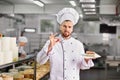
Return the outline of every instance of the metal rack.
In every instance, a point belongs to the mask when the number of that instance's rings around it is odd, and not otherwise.
[[[25,62],[27,62],[33,60],[35,61],[34,70],[34,80],[36,80],[36,54],[34,55],[30,55],[24,59],[19,60],[15,62],[7,63],[9,64],[0,65],[0,69],[6,68],[10,66],[14,66],[12,67],[15,68],[15,65],[18,64]]]
[[[36,54],[32,55],[30,55],[24,59],[16,61],[17,62],[12,62],[7,64],[1,65],[0,64],[0,69],[6,68],[10,66],[12,66],[14,70],[15,66],[15,65],[25,62],[27,62],[33,60],[34,60],[34,64],[35,62],[34,67],[34,79],[32,80],[36,80],[36,62],[37,64],[36,59]],[[41,78],[39,79],[41,80],[45,80],[49,78],[49,73],[45,73],[47,74],[45,75]]]

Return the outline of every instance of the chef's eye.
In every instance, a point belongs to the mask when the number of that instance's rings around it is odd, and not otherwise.
[[[62,26],[65,28],[67,28],[67,26],[65,25]]]
[[[71,26],[68,27],[71,28]]]

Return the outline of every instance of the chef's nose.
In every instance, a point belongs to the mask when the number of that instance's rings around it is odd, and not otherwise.
[[[69,27],[65,27],[65,30],[68,31],[69,31]]]

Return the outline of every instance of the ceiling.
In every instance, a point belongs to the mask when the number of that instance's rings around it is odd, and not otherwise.
[[[88,4],[83,2],[79,2],[82,0],[74,0],[77,4],[77,6],[73,8],[77,9],[78,13],[83,15],[83,20],[87,21],[91,21],[106,20],[120,20],[119,17],[120,9],[119,4],[120,6],[120,0],[94,0],[97,2],[93,3],[89,3],[91,4],[95,4],[96,14],[92,14],[86,15],[84,10],[83,12],[83,9],[81,5],[84,4]],[[58,12],[61,8],[66,7],[72,7],[70,3],[68,2],[71,0],[39,0],[42,1],[45,5],[46,6],[42,9],[43,8],[38,9],[38,6],[36,10],[40,10],[40,9],[45,11],[45,10],[47,11],[45,12],[50,11],[50,13],[53,11]],[[32,1],[33,0],[0,0],[0,5],[6,5],[4,6],[12,5],[32,5],[32,7],[29,8],[33,8],[33,6],[33,5],[36,6]],[[17,8],[15,9],[16,11],[17,14]],[[85,0],[83,1],[87,1],[89,0]],[[22,10],[24,7],[22,6]],[[24,9],[23,11],[25,11]],[[37,7],[34,7],[35,8]]]
[[[0,3],[4,4],[5,3],[6,3],[19,4],[33,4],[32,0],[0,0]],[[70,0],[39,0],[46,4],[69,4],[68,1]],[[5,2],[3,3],[1,2]]]
[[[30,0],[0,0],[0,4],[7,4],[5,3],[10,4],[32,4],[32,1]]]

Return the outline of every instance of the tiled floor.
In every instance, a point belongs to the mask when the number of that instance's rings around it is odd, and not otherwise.
[[[107,71],[107,75],[105,78],[105,69],[93,69],[81,71],[80,78],[80,80],[120,80],[120,70],[118,73],[116,69],[117,68],[109,68]]]

